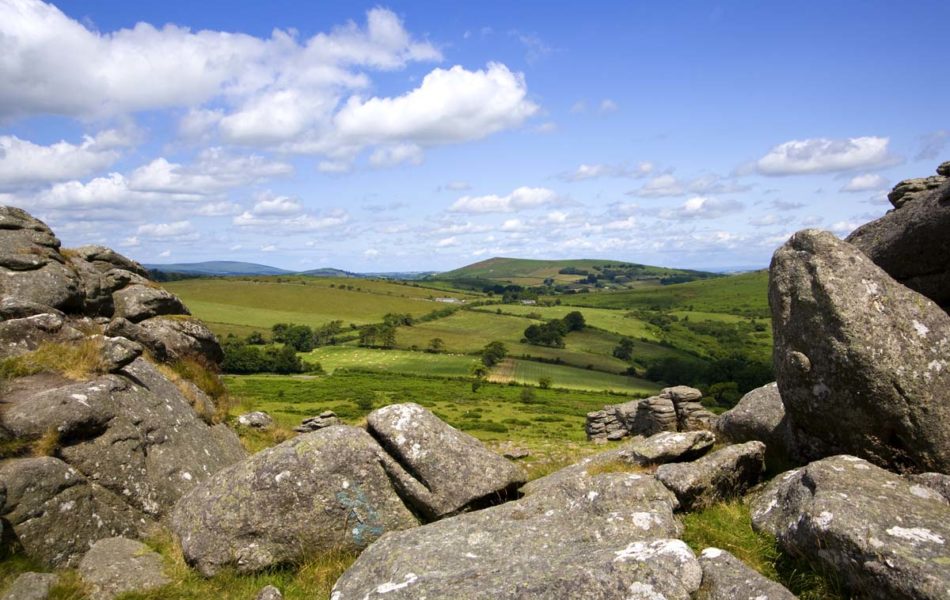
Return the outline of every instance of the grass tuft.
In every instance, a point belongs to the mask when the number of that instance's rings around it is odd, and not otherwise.
[[[60,447],[60,434],[56,429],[50,428],[38,439],[31,446],[33,457],[55,456]]]
[[[717,503],[703,510],[687,514],[682,517],[684,532],[682,538],[697,554],[707,547],[714,547],[727,550],[759,573],[783,585],[804,600],[832,600],[845,598],[840,585],[833,574],[825,572],[814,565],[781,552],[773,537],[755,532],[751,525],[751,516],[748,504],[739,500]]]
[[[607,462],[597,463],[586,468],[587,475],[594,476],[609,473],[654,473],[657,467],[656,465],[640,465],[619,459],[615,459]]]
[[[106,372],[106,364],[103,358],[103,342],[101,338],[86,338],[77,342],[49,342],[41,344],[35,351],[3,360],[0,364],[0,378],[12,379],[44,372],[54,372],[59,373],[70,379],[78,381],[87,380]]]
[[[220,423],[225,420],[231,407],[231,400],[226,388],[215,367],[202,357],[192,356],[177,359],[169,363],[157,363],[157,368],[170,380],[177,386],[182,394],[203,419],[212,424]],[[186,381],[192,383],[212,400],[213,407],[203,407],[189,386],[182,384]]]

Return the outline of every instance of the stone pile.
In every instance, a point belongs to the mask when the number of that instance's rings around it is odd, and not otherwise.
[[[704,408],[699,401],[702,397],[700,390],[685,386],[676,386],[663,389],[659,395],[616,405],[607,405],[601,410],[588,413],[585,428],[588,440],[597,441],[617,441],[629,436],[650,436],[663,431],[689,431],[713,428],[717,417]]]
[[[294,431],[300,433],[306,433],[342,424],[342,422],[334,411],[328,410],[316,416],[305,418],[299,426],[294,427]]]

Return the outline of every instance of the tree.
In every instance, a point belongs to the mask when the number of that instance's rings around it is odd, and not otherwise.
[[[482,353],[482,362],[487,367],[491,367],[502,361],[508,355],[508,350],[502,342],[498,341],[492,341],[483,348]]]
[[[294,348],[289,345],[285,345],[277,352],[274,358],[273,368],[273,372],[280,374],[287,374],[303,372],[304,368],[302,363]]]
[[[373,325],[369,325],[362,328],[359,335],[359,345],[366,347],[374,346],[379,332],[377,326]]]
[[[562,320],[568,332],[582,330],[586,325],[585,320],[581,312],[577,311],[572,311],[564,316]]]
[[[489,370],[484,364],[478,363],[474,363],[470,369],[470,372],[472,379],[471,387],[473,392],[477,392],[478,390],[487,378]]]
[[[547,322],[541,325],[529,325],[524,332],[524,337],[527,342],[534,345],[542,345],[556,347],[564,347],[563,337],[566,333],[566,326],[562,320],[555,319]]]
[[[246,339],[246,344],[257,345],[262,345],[266,343],[266,341],[263,336],[259,331],[254,331],[248,335]]]
[[[551,377],[540,377],[538,381],[539,381],[539,387],[542,389],[549,389],[552,383]]]
[[[613,351],[613,356],[622,360],[629,360],[633,357],[634,344],[633,340],[628,337],[623,337]]]
[[[396,327],[391,325],[385,325],[379,329],[379,345],[384,348],[391,349],[396,345]]]
[[[427,348],[427,352],[434,353],[441,353],[445,351],[445,346],[444,341],[440,338],[436,337],[431,339]]]

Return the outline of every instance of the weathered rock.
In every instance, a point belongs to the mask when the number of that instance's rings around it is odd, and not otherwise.
[[[507,447],[503,450],[502,455],[504,457],[511,460],[518,460],[526,458],[531,455],[530,451],[522,447]]]
[[[939,473],[929,472],[931,473],[913,474],[907,477],[913,483],[925,486],[941,494],[948,503],[950,503],[950,475]]]
[[[93,545],[79,563],[79,572],[83,580],[91,589],[91,600],[110,600],[121,594],[128,592],[143,592],[163,587],[172,581],[164,575],[161,556],[140,542],[121,537],[101,539]]]
[[[304,419],[299,426],[295,427],[294,431],[302,433],[306,433],[334,426],[341,425],[342,421],[338,418],[335,412],[327,410],[316,416]]]
[[[691,402],[699,402],[702,398],[702,392],[698,389],[683,385],[679,385],[662,389],[660,395],[661,397],[671,399],[676,404]]]
[[[532,481],[522,487],[522,492],[529,495],[544,491],[568,481],[585,480],[593,474],[607,470],[622,470],[638,471],[650,466],[671,462],[692,460],[701,456],[711,449],[715,441],[714,435],[706,430],[692,432],[663,432],[647,438],[635,438],[614,449],[587,457],[576,463],[543,477]]]
[[[0,600],[47,600],[53,588],[57,583],[59,579],[58,575],[51,573],[26,572],[17,577],[17,578],[0,598]]]
[[[656,472],[656,478],[675,494],[683,509],[690,510],[708,506],[720,500],[740,496],[760,480],[765,468],[765,445],[757,440],[742,444],[729,446],[700,458],[693,462],[661,465]]]
[[[274,423],[273,418],[265,412],[259,411],[255,411],[238,416],[237,421],[239,425],[254,429],[267,429],[273,427]]]
[[[950,180],[941,176],[928,179],[934,183],[912,193],[906,192],[908,182],[900,183],[890,195],[901,193],[897,210],[890,211],[881,218],[863,225],[850,234],[846,240],[860,250],[893,278],[944,307],[950,306],[950,236],[946,235],[950,227]]]
[[[900,209],[913,201],[916,201],[930,191],[942,187],[947,182],[947,177],[940,172],[944,165],[941,165],[938,169],[938,175],[922,178],[916,178],[900,181],[887,196],[889,200],[895,209]]]
[[[66,324],[62,315],[54,313],[42,313],[31,316],[0,321],[0,359],[24,354],[35,350],[42,344],[46,342],[57,342],[73,340],[82,337],[80,333]]]
[[[283,596],[279,589],[272,585],[267,585],[259,591],[256,597],[256,600],[283,600]]]
[[[126,319],[120,317],[111,320],[104,330],[104,334],[108,336],[121,337],[137,342],[146,348],[156,360],[163,361],[167,360],[168,356],[167,349],[164,342],[155,336],[142,326],[131,322]]]
[[[699,402],[684,402],[676,405],[677,421],[677,427],[679,431],[714,430],[718,417],[713,413],[709,411]]]
[[[158,316],[138,323],[149,335],[158,340],[163,344],[170,358],[178,358],[190,356],[199,356],[216,364],[220,363],[223,359],[223,352],[215,335],[202,323],[196,319],[181,317],[168,317]],[[141,343],[146,344],[142,339],[136,339]]]
[[[181,541],[185,558],[205,575],[212,575],[225,566],[232,565],[242,572],[255,571],[323,550],[340,549],[360,550],[387,532],[414,527],[418,522],[401,501],[383,467],[383,450],[364,430],[340,425],[303,435],[258,453],[241,463],[221,471],[183,497],[176,506],[171,517],[171,527]]]
[[[0,205],[0,298],[11,298],[21,306],[35,304],[65,311],[81,308],[82,300],[79,278],[67,265],[59,251],[60,243],[47,226],[21,209]]]
[[[139,263],[124,256],[107,247],[96,245],[87,245],[67,250],[68,253],[90,264],[101,272],[108,272],[113,269],[117,269],[129,272],[144,278],[149,278],[148,271]]]
[[[84,257],[79,250],[66,251],[69,266],[79,277],[83,299],[82,313],[92,316],[112,317],[115,312],[113,294],[127,285],[134,280],[142,282],[146,279],[124,268],[116,268],[116,264],[100,261],[91,261]]]
[[[657,396],[638,401],[637,410],[630,426],[631,435],[651,436],[662,431],[677,431],[677,416],[674,404],[671,398],[665,398],[661,396]]]
[[[57,567],[74,566],[94,542],[102,538],[123,535],[136,536],[147,523],[144,516],[130,507],[121,498],[89,480],[76,470],[58,459],[50,457],[14,459],[0,465],[0,479],[6,488],[6,499],[0,514],[10,525],[27,555],[49,566]]]
[[[506,500],[526,481],[525,474],[519,467],[491,451],[475,438],[452,427],[418,404],[406,403],[386,406],[370,413],[367,418],[367,430],[393,458],[396,465],[387,460],[387,469],[404,498],[418,511],[431,520]]]
[[[795,430],[797,450],[808,459],[844,452],[861,455],[883,466],[914,471],[950,471],[950,365],[946,359],[950,350],[950,316],[926,298],[897,283],[858,250],[827,232],[807,230],[796,233],[772,258],[769,295],[773,318],[775,372],[781,396]]]
[[[796,596],[783,586],[759,574],[729,552],[716,548],[706,548],[700,553],[699,561],[703,570],[702,586],[698,595],[705,600],[797,600]]]
[[[588,440],[619,440],[629,435],[629,428],[627,424],[628,416],[636,411],[636,406],[639,401],[634,401],[618,405],[606,405],[603,410],[588,413],[585,426],[585,430]]]
[[[102,353],[105,371],[112,372],[118,371],[128,365],[141,356],[144,350],[140,344],[122,337],[102,337]]]
[[[70,383],[57,376],[39,375],[17,379],[10,384],[5,397],[7,407],[0,416],[0,423],[19,437],[36,438],[51,430],[60,434],[59,456],[90,479],[117,494],[138,509],[158,518],[169,510],[183,493],[222,468],[244,459],[244,453],[239,440],[228,430],[213,430],[200,420],[178,388],[146,361],[140,357],[116,374],[103,376],[87,382]]]
[[[581,482],[565,482],[544,493],[476,512],[463,514],[410,530],[388,534],[370,546],[336,584],[330,598],[336,600],[371,598],[403,599],[436,598],[496,599],[547,598],[598,599],[618,597],[687,599],[699,587],[702,573],[694,556],[683,542],[671,538],[679,535],[679,527],[671,512],[676,500],[649,475],[609,473]]]
[[[132,283],[116,291],[112,294],[115,316],[124,318],[135,323],[161,315],[190,315],[189,311],[177,297],[158,286],[143,278],[137,278]]]
[[[794,459],[796,453],[793,434],[777,384],[773,382],[750,391],[741,398],[737,405],[719,416],[715,430],[722,437],[734,443],[740,443],[757,440],[766,443],[766,464],[782,464]]]
[[[51,313],[61,317],[65,316],[62,312],[47,306],[23,299],[10,296],[0,297],[0,318],[5,319],[19,319],[45,313]]]
[[[752,508],[753,528],[775,535],[779,544],[786,552],[814,560],[838,574],[856,596],[886,599],[929,599],[946,598],[950,583],[950,561],[946,550],[950,538],[950,508],[939,494],[923,486],[915,484],[856,457],[844,455],[827,458],[775,478],[754,502]]]

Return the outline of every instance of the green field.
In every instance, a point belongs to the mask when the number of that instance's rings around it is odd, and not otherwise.
[[[166,283],[165,288],[182,298],[194,315],[203,320],[217,333],[224,335],[244,331],[259,330],[266,333],[274,323],[296,323],[311,326],[318,326],[333,320],[342,320],[346,324],[354,323],[358,325],[381,321],[385,313],[407,313],[417,317],[448,306],[430,299],[439,297],[474,298],[465,294],[440,291],[398,283],[367,280],[274,277],[276,278],[227,278],[186,280]]]
[[[426,348],[432,338],[441,338],[445,344],[447,351],[455,353],[476,353],[491,341],[501,341],[510,347],[519,344],[525,329],[535,321],[529,319],[478,311],[459,311],[448,317],[425,323],[420,323],[410,327],[400,327],[397,333],[397,345],[401,348],[413,347]]]
[[[338,369],[363,369],[377,371],[386,371],[405,374],[432,375],[451,377],[465,377],[469,376],[472,365],[479,362],[479,358],[469,355],[445,354],[364,348],[349,346],[329,346],[316,349],[300,356],[306,362],[319,362],[326,372],[332,373]]]
[[[655,328],[641,320],[631,316],[627,316],[623,311],[595,308],[588,308],[580,309],[575,306],[529,306],[516,304],[499,307],[484,306],[473,309],[479,311],[495,311],[500,310],[504,313],[518,316],[539,315],[544,320],[562,318],[567,314],[574,311],[582,312],[587,325],[637,339],[644,338],[655,341],[659,339]]]
[[[761,317],[770,317],[767,297],[768,271],[756,271],[733,276],[696,281],[680,284],[614,292],[604,292],[558,296],[562,304],[600,308],[655,310],[684,310]]]
[[[239,414],[247,409],[268,411],[282,427],[293,427],[305,418],[332,409],[346,422],[356,425],[374,408],[394,403],[415,402],[427,407],[447,422],[483,440],[551,441],[556,440],[580,442],[585,440],[584,426],[586,413],[623,400],[628,397],[576,390],[527,388],[521,386],[486,383],[474,393],[468,380],[461,379],[349,371],[341,370],[331,376],[227,376],[224,380],[237,402],[231,414]],[[523,397],[526,389],[530,390],[529,397]]]
[[[591,370],[519,359],[507,359],[492,372],[492,380],[503,383],[511,381],[521,384],[538,385],[542,379],[549,379],[552,387],[576,390],[605,390],[618,393],[641,395],[645,396],[658,392],[661,387],[656,383],[637,378]]]

